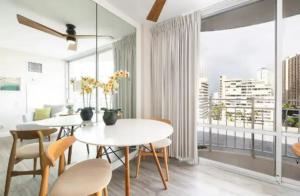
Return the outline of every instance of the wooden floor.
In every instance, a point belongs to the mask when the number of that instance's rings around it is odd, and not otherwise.
[[[203,165],[191,166],[171,159],[170,168],[170,181],[168,184],[170,190],[164,191],[163,186],[160,180],[159,175],[153,162],[153,160],[149,159],[142,162],[140,175],[138,179],[132,178],[132,196],[185,196],[230,195],[286,195],[300,195],[300,192],[299,192],[277,185],[259,181],[254,179],[227,172],[210,166]],[[34,196],[38,194],[39,185],[40,181],[40,177],[33,178],[32,176],[13,177],[10,194],[12,196]],[[12,140],[9,138],[0,138],[0,195],[3,195],[7,163]],[[124,196],[124,191],[123,168],[119,168],[113,172],[112,180],[109,186],[109,196]],[[88,158],[85,145],[75,142],[73,154],[73,163],[89,158],[93,158],[95,155],[95,147],[91,147],[91,154]],[[32,168],[32,161],[24,161],[17,165],[18,170]],[[51,174],[49,182],[52,184],[57,176],[57,169],[52,168]],[[135,162],[132,160],[131,165],[132,176],[134,176],[135,166]]]

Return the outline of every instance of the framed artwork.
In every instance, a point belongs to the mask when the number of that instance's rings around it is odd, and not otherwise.
[[[21,78],[7,77],[1,77],[0,75],[0,91],[20,91],[21,82]]]

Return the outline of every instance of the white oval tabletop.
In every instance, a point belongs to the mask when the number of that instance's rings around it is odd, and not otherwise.
[[[74,126],[78,126],[83,124],[83,122],[80,116],[81,115],[71,115],[69,116],[59,116],[47,119],[36,121],[35,122],[36,124],[41,126],[56,127],[63,127]]]
[[[107,126],[103,123],[98,123],[91,125],[79,128],[75,131],[74,135],[77,140],[81,142],[93,145],[111,146],[120,147],[129,146],[133,146],[152,143],[168,137],[173,133],[173,127],[169,124],[154,120],[142,119],[119,119],[114,126]]]

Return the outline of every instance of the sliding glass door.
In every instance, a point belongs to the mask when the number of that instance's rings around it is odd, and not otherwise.
[[[198,84],[198,144],[200,157],[228,164],[252,171],[276,177],[278,182],[287,182],[299,186],[300,174],[299,158],[291,146],[300,142],[300,48],[298,43],[300,31],[299,25],[300,19],[300,2],[291,0],[266,0],[252,2],[225,12],[214,16],[211,15],[203,19],[202,48],[202,61]]]
[[[300,178],[300,167],[298,163],[299,157],[292,151],[292,144],[299,143],[300,129],[300,57],[299,55],[300,51],[299,40],[300,30],[299,26],[300,18],[300,1],[283,0],[283,12],[284,18],[282,22],[282,35],[283,47],[282,54],[283,58],[282,65],[282,99],[283,103],[282,118],[282,126],[283,124],[282,133],[283,137],[282,138],[282,176],[295,184],[299,184]]]
[[[275,15],[276,1],[259,1],[253,3],[241,6],[217,15],[204,18],[202,23],[201,50],[201,70],[198,82],[198,138],[199,156],[208,159],[236,166],[237,167],[273,176],[276,176],[276,147],[275,114],[276,110],[275,77]]]

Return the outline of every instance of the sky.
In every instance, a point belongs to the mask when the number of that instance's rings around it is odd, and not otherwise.
[[[201,37],[200,50],[201,54],[200,63],[202,68],[201,75],[208,79],[210,93],[217,92],[219,81],[219,75],[225,75],[230,78],[255,79],[257,70],[263,67],[267,68],[270,71],[272,80],[271,83],[274,84],[275,54],[275,25],[274,21],[266,23],[245,27],[227,30],[206,32],[202,32]],[[300,51],[300,15],[291,17],[284,19],[283,46],[283,58],[295,56]]]

